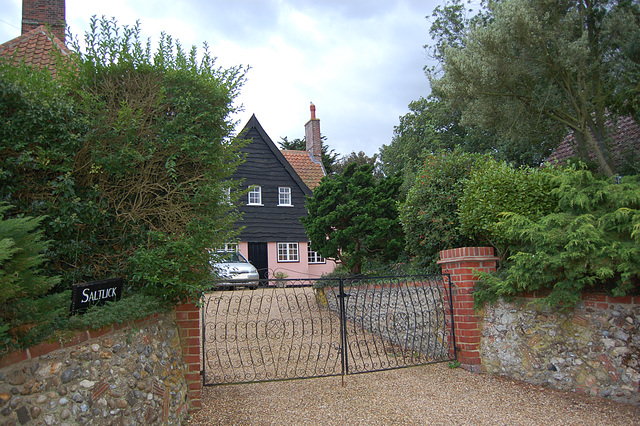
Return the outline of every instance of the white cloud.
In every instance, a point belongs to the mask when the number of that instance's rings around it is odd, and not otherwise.
[[[90,2],[82,0],[67,0],[66,9],[68,23],[74,33],[81,34],[87,30],[91,15],[116,17],[120,24],[133,25],[139,18],[144,36],[157,43],[160,32],[164,31],[180,41],[187,50],[192,44],[200,48],[205,41],[221,66],[251,65],[247,82],[241,91],[240,100],[246,109],[238,118],[242,126],[254,112],[269,135],[276,142],[282,137],[296,138],[304,136],[304,125],[309,118],[309,102],[314,101],[321,124],[321,130],[331,148],[343,155],[362,150],[371,155],[377,152],[381,145],[389,143],[399,116],[406,113],[409,102],[429,93],[428,83],[422,69],[427,60],[422,47],[428,40],[428,23],[425,18],[440,1],[396,0],[195,0],[169,1],[165,0]],[[4,22],[20,27],[21,0],[10,0],[0,13],[0,43],[19,35],[19,31]]]

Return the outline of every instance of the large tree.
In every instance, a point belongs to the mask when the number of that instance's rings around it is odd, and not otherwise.
[[[398,216],[397,204],[401,180],[399,176],[376,178],[373,173],[373,166],[369,164],[361,165],[354,163],[349,165],[343,173],[324,178],[307,203],[309,215],[301,220],[315,250],[327,258],[334,258],[347,267],[352,274],[361,274],[363,260],[374,259],[387,261],[395,260],[402,251],[404,240]]]
[[[537,147],[543,152],[560,141],[567,131],[574,131],[579,156],[588,160],[589,151],[593,153],[601,170],[610,177],[617,171],[610,151],[611,134],[606,124],[620,112],[630,112],[637,101],[639,83],[637,43],[640,33],[640,8],[637,2],[626,0],[504,0],[489,3],[476,19],[466,20],[462,18],[464,9],[440,9],[435,30],[437,55],[442,62],[442,70],[431,69],[430,73],[431,83],[435,93],[447,100],[452,109],[462,111],[462,125],[474,125],[497,132],[504,139]],[[629,102],[621,102],[620,95],[626,93]]]

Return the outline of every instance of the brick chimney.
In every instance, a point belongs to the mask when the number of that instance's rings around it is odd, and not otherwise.
[[[65,0],[23,0],[22,5],[22,28],[21,33],[23,34],[41,25],[46,25],[50,28],[54,35],[58,37],[64,44],[65,40]]]
[[[312,155],[315,161],[320,162],[322,157],[321,158],[322,147],[321,143],[320,124],[320,120],[316,118],[315,113],[315,105],[311,102],[310,109],[311,114],[311,118],[305,125],[305,130],[306,148]]]

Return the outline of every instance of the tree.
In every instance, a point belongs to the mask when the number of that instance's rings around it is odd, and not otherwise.
[[[360,166],[365,165],[371,165],[374,176],[382,176],[382,172],[378,160],[378,154],[375,154],[371,157],[367,156],[364,151],[359,151],[357,154],[355,151],[350,154],[339,159],[334,166],[334,172],[338,174],[343,174],[346,170],[351,164],[355,164]]]
[[[321,136],[322,143],[321,148],[322,163],[326,173],[330,174],[334,172],[333,168],[337,160],[337,155],[334,149],[330,149],[326,143],[326,136]],[[282,150],[295,150],[306,151],[306,138],[301,138],[303,139],[296,138],[290,141],[285,136],[278,142]]]
[[[402,251],[404,240],[400,223],[398,218],[397,203],[401,181],[399,176],[375,178],[373,172],[373,166],[369,164],[359,165],[354,163],[349,165],[342,174],[324,178],[307,202],[308,216],[301,220],[311,241],[311,245],[324,257],[336,259],[348,268],[352,274],[361,274],[362,264],[365,259],[374,259],[389,261],[395,260]]]
[[[629,27],[632,34],[638,34],[640,27],[638,3],[625,0],[576,0],[561,2],[550,0],[506,0],[498,2],[489,2],[478,19],[465,21],[470,25],[464,31],[460,29],[460,11],[447,9],[448,15],[440,15],[446,22],[454,17],[453,25],[441,24],[443,28],[453,27],[456,31],[440,31],[442,37],[452,37],[439,40],[438,49],[442,59],[442,75],[430,71],[430,80],[435,93],[444,98],[453,109],[461,111],[463,125],[495,130],[501,137],[515,144],[526,143],[544,153],[556,146],[568,129],[573,131],[577,141],[579,156],[588,160],[588,152],[594,152],[599,167],[610,177],[617,172],[610,151],[611,136],[606,123],[620,112],[619,94],[630,90],[639,81],[635,59],[635,48],[631,48],[625,36],[615,31],[616,25]],[[622,76],[631,80],[622,85]]]
[[[472,169],[469,177],[463,182],[463,193],[458,202],[459,229],[462,234],[475,241],[492,246],[496,249],[498,255],[503,261],[508,255],[510,242],[501,231],[501,223],[505,213],[514,213],[535,220],[554,211],[557,205],[557,200],[552,194],[552,178],[560,172],[553,167],[537,168],[522,167],[516,168],[504,162],[499,162],[491,158],[487,158]]]
[[[490,134],[461,126],[459,113],[449,108],[447,104],[433,95],[426,98],[422,98],[409,104],[410,112],[400,118],[400,123],[395,127],[392,142],[388,145],[382,145],[380,156],[383,173],[388,174],[402,173],[405,178],[405,186],[410,186],[415,179],[415,175],[424,163],[426,156],[444,150],[451,151],[456,147],[467,152],[490,153],[500,157],[505,152],[499,149],[496,143],[497,139]]]

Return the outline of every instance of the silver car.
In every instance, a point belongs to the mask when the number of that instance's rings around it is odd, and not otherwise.
[[[212,271],[215,277],[214,282],[214,287],[235,287],[244,286],[253,289],[257,288],[259,283],[259,275],[257,269],[250,263],[240,253],[234,252],[216,252],[212,257],[211,263]]]

